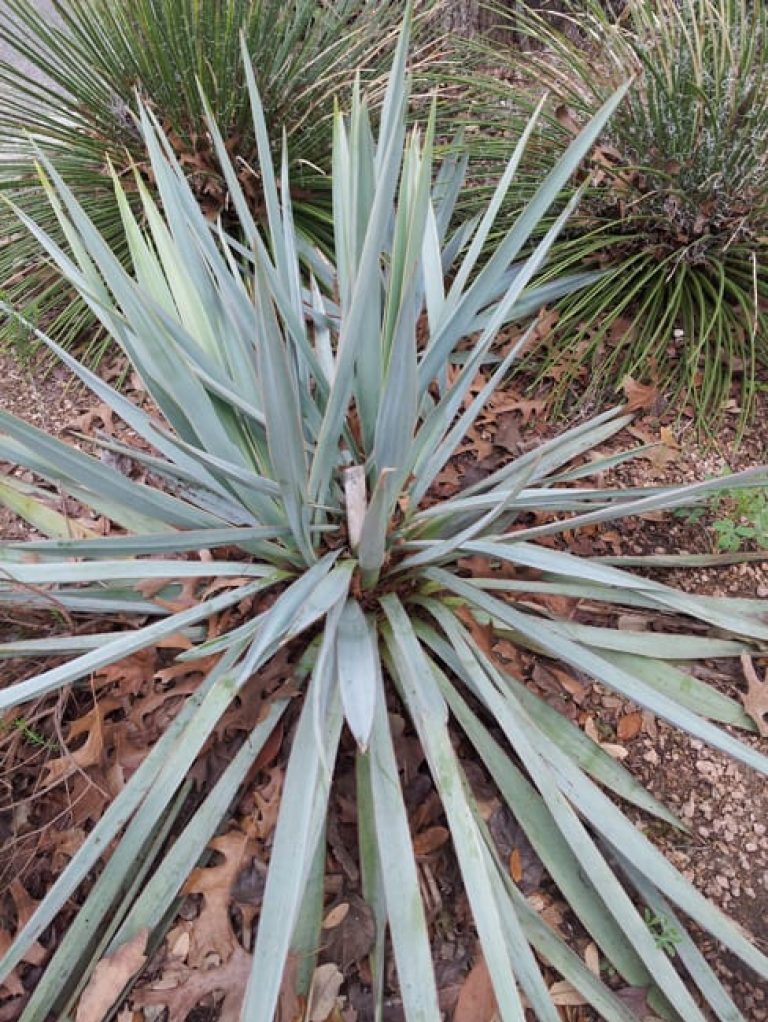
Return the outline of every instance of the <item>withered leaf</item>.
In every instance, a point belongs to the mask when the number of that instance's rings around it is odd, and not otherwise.
[[[348,914],[350,909],[349,902],[341,902],[333,907],[325,916],[322,923],[322,928],[326,930],[332,929],[341,924]]]
[[[617,730],[618,738],[622,741],[628,741],[634,739],[640,733],[643,723],[643,716],[642,712],[632,712],[621,717],[618,723]]]
[[[741,657],[741,663],[748,685],[747,693],[741,697],[746,711],[754,721],[760,734],[764,737],[768,737],[768,669],[765,673],[762,682],[753,665],[751,657],[744,653]]]
[[[163,989],[142,988],[133,992],[132,1000],[135,1005],[166,1005],[169,1019],[186,1019],[202,999],[218,993],[224,994],[218,1008],[218,1022],[240,1022],[240,1011],[251,967],[251,956],[238,945],[228,961],[219,967],[202,970],[189,968],[187,964],[177,961],[164,971],[159,982]],[[176,986],[169,985],[177,980]]]
[[[308,1010],[307,1014],[310,1022],[326,1022],[335,1009],[340,989],[344,982],[344,977],[338,966],[332,963],[328,963],[315,968],[310,989]]]
[[[333,962],[339,966],[343,973],[347,974],[351,966],[366,956],[372,948],[375,936],[375,925],[372,913],[366,902],[359,895],[351,894],[339,898],[326,914],[326,920],[338,905],[347,904],[348,910],[338,924],[329,929],[323,931],[323,947],[322,957],[325,963]]]
[[[417,835],[413,840],[414,853],[418,856],[423,856],[428,855],[441,847],[449,839],[449,832],[445,827],[439,826],[435,826],[427,828]]]
[[[649,410],[658,408],[660,397],[658,389],[653,385],[643,385],[628,375],[623,378],[621,387],[628,401],[623,409],[627,412],[639,410]]]
[[[453,1022],[493,1022],[497,1012],[497,1005],[488,968],[482,955],[476,962],[463,983],[457,1002],[453,1017]]]
[[[94,970],[90,980],[79,1001],[76,1016],[76,1022],[101,1022],[107,1015],[127,983],[142,967],[146,961],[145,953],[148,929],[144,928],[112,954],[101,959]]]
[[[233,885],[244,863],[249,837],[238,830],[213,838],[208,846],[224,856],[224,861],[217,865],[195,869],[186,884],[185,893],[201,894],[204,898],[203,907],[192,929],[190,950],[188,960],[191,965],[198,966],[205,964],[209,955],[216,955],[221,962],[226,962],[239,946],[230,920],[229,909]]]

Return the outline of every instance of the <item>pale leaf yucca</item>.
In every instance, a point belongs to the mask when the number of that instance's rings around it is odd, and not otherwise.
[[[143,223],[137,221],[116,182],[134,273],[125,272],[51,165],[44,162],[45,185],[68,242],[68,253],[19,215],[133,362],[159,412],[152,418],[48,340],[66,364],[148,444],[130,452],[167,483],[155,490],[1,412],[0,457],[35,471],[43,489],[4,477],[2,497],[52,537],[3,547],[1,601],[43,603],[50,596],[71,614],[137,615],[136,628],[3,646],[0,654],[67,654],[66,662],[0,691],[0,708],[22,706],[174,634],[190,636],[189,662],[215,656],[215,664],[94,827],[0,962],[0,979],[16,967],[86,880],[96,878],[20,1015],[24,1021],[71,1017],[79,991],[99,958],[147,930],[156,948],[174,902],[287,704],[276,700],[170,844],[162,844],[188,772],[228,706],[280,649],[292,643],[301,698],[241,1015],[250,1022],[272,1022],[288,953],[298,955],[304,987],[319,940],[326,815],[343,728],[356,741],[358,834],[364,892],[377,925],[371,960],[374,1017],[381,1018],[388,930],[405,1014],[411,1022],[441,1019],[430,945],[388,711],[399,706],[419,737],[442,805],[503,1022],[560,1021],[549,987],[558,973],[608,1022],[631,1022],[636,1017],[614,988],[643,988],[659,1016],[690,1022],[742,1019],[676,913],[693,920],[764,978],[768,961],[745,934],[683,878],[615,803],[614,795],[674,827],[677,821],[620,764],[477,647],[467,626],[467,614],[541,658],[555,658],[754,769],[768,773],[768,760],[719,725],[755,730],[739,704],[685,672],[685,663],[701,657],[735,657],[768,641],[763,603],[699,597],[536,541],[579,526],[696,500],[720,483],[685,490],[632,492],[572,487],[617,456],[578,469],[567,464],[617,434],[629,417],[612,410],[538,447],[447,500],[436,500],[431,487],[516,356],[510,349],[478,394],[470,390],[501,326],[582,282],[578,277],[537,289],[531,282],[568,210],[523,263],[517,257],[622,97],[617,92],[573,143],[485,264],[477,260],[528,140],[522,137],[483,218],[450,231],[464,168],[458,159],[432,168],[432,125],[405,138],[407,36],[403,31],[375,138],[358,89],[348,118],[336,117],[333,162],[335,260],[325,261],[297,243],[287,188],[274,179],[259,94],[248,78],[269,223],[266,243],[251,218],[232,170],[227,173],[246,245],[233,242],[206,221],[152,113],[142,112],[142,127],[163,209],[142,189]],[[529,905],[500,859],[455,750],[457,732],[472,746],[553,881],[617,978],[605,983]],[[547,611],[540,597],[571,597],[659,616],[654,633],[599,628]],[[67,522],[40,499],[56,487],[111,519],[122,531],[103,538],[67,539]],[[257,593],[272,597],[230,632],[206,639],[203,625]],[[671,919],[681,935],[672,960],[643,920],[646,908]],[[168,609],[178,585],[199,579],[199,601],[186,610]],[[225,547],[241,551],[235,559],[186,559],[183,554]],[[469,577],[461,565],[478,554],[489,565],[482,577]],[[532,509],[552,516],[551,525],[523,526]],[[165,580],[157,602],[140,594],[152,580]],[[203,594],[210,580],[234,580],[215,595]],[[679,618],[696,620],[695,634],[679,630]],[[214,123],[211,137],[229,167]]]

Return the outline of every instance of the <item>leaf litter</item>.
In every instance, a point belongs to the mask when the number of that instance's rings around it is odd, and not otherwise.
[[[74,699],[58,711],[64,743],[59,747],[50,709],[39,727],[43,746],[33,746],[16,731],[14,757],[27,754],[26,802],[10,802],[15,828],[39,835],[20,852],[14,842],[13,867],[41,850],[43,858],[27,871],[29,888],[40,896],[123,781],[135,768],[200,678],[193,668],[174,663],[172,650],[154,650],[95,675],[91,697]],[[144,1012],[165,1005],[170,1018],[236,1021],[250,965],[249,949],[258,913],[282,783],[285,730],[279,729],[266,759],[233,810],[228,830],[211,841],[209,858],[190,877],[179,914],[161,947],[147,964],[130,997],[130,1022],[152,1017]],[[475,951],[473,930],[437,799],[433,799],[418,743],[404,721],[395,743],[406,789],[412,792],[409,809],[429,913],[443,1010],[455,1022],[480,1021],[487,1010],[487,970]],[[336,831],[326,868],[323,944],[307,1001],[289,989],[296,976],[285,974],[280,1022],[352,1022],[366,1018],[370,977],[366,958],[374,936],[370,909],[350,887],[348,857],[357,846],[352,801],[339,797],[335,811]],[[658,733],[656,722],[582,678],[526,654],[473,619],[465,621],[476,640],[495,660],[521,671],[528,685],[604,747],[634,762],[654,749]],[[465,445],[434,484],[442,499],[538,443],[547,432],[545,398],[532,398],[511,383],[494,396],[495,405],[476,424]],[[580,949],[588,965],[591,959],[590,941],[574,933],[573,922],[530,845],[475,762],[464,763],[508,872],[543,917]],[[663,453],[647,460],[648,472],[662,474],[690,449],[660,417],[658,390],[625,380],[625,397],[643,414],[630,430],[637,440],[656,443]],[[194,768],[198,787],[204,787],[217,772],[216,762],[257,716],[271,689],[291,675],[289,655],[273,665],[266,688],[253,687],[221,721],[206,763]],[[613,554],[647,548],[653,541],[654,521],[628,523],[627,530],[595,529],[588,538],[564,536],[571,549]],[[0,991],[0,1020],[14,1018],[7,1005],[21,1006],[37,969],[47,957],[54,934],[29,950],[25,962]],[[0,950],[31,911],[34,901],[18,878],[4,896],[7,909],[0,917]],[[564,1021],[585,1022],[595,1017],[554,973],[551,989]],[[744,668],[749,687],[743,702],[758,724],[765,719],[765,683]],[[101,963],[121,976],[138,958],[138,944]],[[115,428],[97,409],[86,409],[80,429]],[[387,1019],[398,1019],[395,975],[387,972]],[[618,992],[636,1012],[646,1011],[645,992],[628,988]],[[601,623],[572,600],[555,607],[558,613],[578,613],[587,623]],[[187,582],[168,606],[186,606],[195,601],[195,588]],[[31,773],[52,789],[29,806],[39,780],[29,780]],[[467,559],[466,570],[488,573],[480,559]],[[752,999],[755,1020],[766,1017],[759,1002]],[[141,471],[136,465],[124,466],[126,473]],[[59,821],[52,831],[45,820]],[[91,523],[103,530],[109,523]]]

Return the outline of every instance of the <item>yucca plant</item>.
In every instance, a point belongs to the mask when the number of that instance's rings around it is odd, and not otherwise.
[[[321,2],[314,0],[144,0],[53,0],[56,20],[27,0],[4,0],[0,6],[0,42],[24,60],[0,63],[0,187],[38,223],[55,233],[58,228],[34,170],[31,137],[55,165],[120,258],[128,256],[111,181],[113,171],[123,176],[127,197],[139,211],[132,167],[151,185],[152,170],[146,161],[136,117],[137,101],[155,112],[202,208],[212,218],[231,215],[232,206],[219,161],[208,136],[199,83],[216,118],[252,214],[259,220],[265,211],[238,39],[243,32],[262,98],[272,151],[278,161],[284,132],[292,155],[289,168],[296,227],[315,241],[331,238],[330,166],[332,121],[335,99],[348,103],[348,85],[358,69],[372,90],[377,80],[383,90],[403,10],[402,0]],[[80,340],[94,320],[49,263],[31,235],[21,234],[5,205],[0,220],[0,291],[61,342]],[[3,331],[6,341],[33,340],[27,331],[9,326]],[[419,18],[430,19],[431,0],[419,4]]]
[[[542,169],[579,125],[586,122],[621,80],[633,75],[635,82],[592,156],[590,187],[549,263],[553,276],[574,265],[600,265],[608,271],[589,288],[561,303],[561,317],[546,367],[558,366],[559,395],[563,397],[577,374],[588,376],[591,396],[600,398],[628,374],[656,384],[671,403],[692,403],[699,425],[711,429],[737,380],[742,423],[753,405],[758,369],[768,361],[766,306],[768,298],[768,78],[768,27],[764,0],[629,0],[615,16],[597,0],[559,5],[556,20],[543,10],[516,14],[515,30],[537,48],[509,48],[503,54],[495,41],[491,59],[512,69],[515,88],[504,87],[523,117],[546,85],[553,95],[526,170],[532,190]]]
[[[181,634],[191,647],[180,656],[205,677],[100,819],[0,961],[0,977],[7,977],[87,881],[93,883],[20,1013],[22,1021],[67,1018],[98,957],[134,942],[157,947],[184,884],[278,721],[297,717],[241,1015],[250,1022],[272,1022],[286,959],[293,951],[304,984],[319,944],[326,817],[341,740],[355,753],[362,889],[376,924],[371,966],[374,1017],[381,1018],[388,930],[406,1018],[434,1022],[441,1018],[426,923],[388,711],[400,708],[420,740],[439,796],[503,1020],[559,1020],[549,987],[558,972],[609,1022],[636,1021],[634,1012],[529,905],[501,860],[455,749],[457,734],[472,746],[555,884],[622,983],[645,989],[657,1013],[669,1019],[704,1022],[707,1004],[721,1021],[742,1018],[677,915],[678,908],[765,978],[768,961],[746,935],[682,877],[611,798],[612,794],[674,827],[676,818],[582,731],[531,692],[513,667],[493,659],[472,638],[472,619],[541,659],[555,658],[759,771],[768,772],[768,759],[718,725],[755,729],[740,704],[684,671],[692,659],[750,654],[768,640],[764,602],[698,597],[550,544],[571,529],[694,500],[722,486],[721,480],[682,490],[617,492],[575,485],[620,456],[579,465],[578,459],[618,433],[631,417],[613,409],[545,443],[446,500],[438,495],[442,471],[524,343],[513,344],[479,390],[471,388],[503,323],[528,317],[554,293],[583,284],[580,277],[541,287],[530,284],[573,203],[523,262],[518,256],[622,98],[617,92],[570,146],[486,264],[477,262],[536,123],[530,122],[482,219],[449,231],[465,165],[450,158],[433,174],[433,123],[406,136],[406,25],[375,134],[358,88],[348,120],[337,114],[334,130],[334,259],[300,250],[289,195],[287,155],[276,179],[262,105],[253,75],[247,77],[269,225],[267,246],[253,218],[218,129],[209,125],[246,244],[208,223],[154,115],[143,108],[140,121],[163,212],[136,175],[143,218],[133,215],[121,179],[113,181],[134,268],[129,275],[50,162],[41,157],[45,188],[67,240],[66,251],[19,209],[17,215],[132,360],[158,410],[150,416],[40,333],[39,337],[145,441],[135,448],[104,440],[166,482],[154,489],[0,411],[0,456],[35,472],[41,485],[4,477],[2,498],[52,537],[2,547],[0,599],[78,614],[138,616],[137,627],[5,644],[2,656],[52,653],[70,659],[0,691],[0,709],[46,697],[133,653]],[[173,831],[186,777],[225,712],[287,650],[294,669],[217,782]],[[564,599],[659,616],[654,633],[604,628],[558,612]],[[66,492],[124,531],[76,539],[48,498]],[[647,909],[680,930],[672,961],[644,920]],[[183,610],[173,605],[182,583],[188,598],[197,579],[196,600]],[[186,556],[225,548],[219,560]],[[217,633],[226,609],[232,628]],[[316,271],[303,281],[301,260]]]

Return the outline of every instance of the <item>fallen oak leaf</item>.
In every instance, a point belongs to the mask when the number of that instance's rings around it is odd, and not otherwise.
[[[742,695],[742,701],[746,712],[754,721],[761,736],[768,737],[768,669],[765,673],[762,682],[753,665],[751,657],[747,654],[742,654],[740,660],[748,686],[747,693]]]
[[[617,727],[617,736],[622,741],[628,741],[637,737],[641,730],[643,725],[643,716],[642,712],[634,712],[625,715],[620,718]]]
[[[189,877],[184,889],[185,894],[198,894],[203,896],[204,902],[199,915],[193,924],[188,961],[191,966],[203,966],[207,961],[209,955],[216,955],[221,963],[226,962],[239,946],[230,918],[229,909],[233,885],[245,861],[250,840],[248,834],[233,830],[211,839],[208,847],[219,853],[224,859],[220,864],[196,868]]]
[[[629,755],[629,751],[623,746],[611,742],[607,742],[602,740],[594,721],[593,717],[588,716],[584,723],[584,732],[590,738],[605,752],[613,758],[620,761],[624,759]]]
[[[361,897],[353,893],[343,897],[336,905],[332,905],[326,914],[322,936],[322,954],[325,961],[334,963],[340,967],[344,974],[348,974],[350,968],[369,954],[375,940],[376,928],[371,909]],[[344,916],[334,918],[337,908]],[[329,919],[333,926],[326,926]],[[340,908],[346,905],[346,910]]]
[[[628,374],[622,381],[621,386],[627,401],[623,409],[624,413],[641,410],[657,410],[660,403],[660,395],[658,389],[653,385],[645,385],[640,383]]]
[[[125,986],[140,970],[148,959],[145,952],[149,929],[143,928],[130,940],[121,946],[113,953],[101,959],[96,966],[89,982],[79,1000],[75,1022],[101,1022],[110,1012]]]
[[[497,1004],[488,968],[483,957],[480,956],[466,977],[459,994],[453,1017],[453,1022],[493,1022],[497,1014]]]
[[[60,782],[63,778],[76,771],[98,766],[102,763],[105,749],[105,724],[104,717],[112,711],[121,707],[121,701],[111,696],[100,700],[93,709],[74,721],[70,726],[67,740],[71,741],[83,733],[87,736],[85,742],[75,751],[65,750],[65,755],[49,761],[46,765],[46,773],[43,783],[46,787]]]
[[[554,1005],[558,1007],[580,1007],[588,1004],[587,999],[566,980],[562,980],[554,983],[549,989],[550,996]]]
[[[444,845],[450,836],[449,831],[444,827],[438,825],[430,827],[422,831],[414,837],[413,842],[414,853],[417,857],[429,855]]]
[[[342,902],[333,907],[326,915],[322,922],[322,928],[326,930],[332,929],[341,924],[348,914],[350,910],[350,906],[349,902]]]
[[[344,976],[335,963],[327,963],[316,968],[313,975],[308,1000],[308,1008],[307,1015],[310,1022],[327,1022],[337,1006],[337,1001],[340,989],[344,982]]]
[[[218,1007],[218,1022],[240,1022],[240,1012],[251,968],[252,957],[238,945],[226,963],[210,969],[190,969],[187,964],[177,961],[161,976],[161,985],[178,978],[176,986],[146,987],[134,991],[131,999],[133,1004],[139,1006],[165,1005],[168,1009],[168,1017],[173,1020],[186,1019],[202,999],[220,993],[224,996]]]

